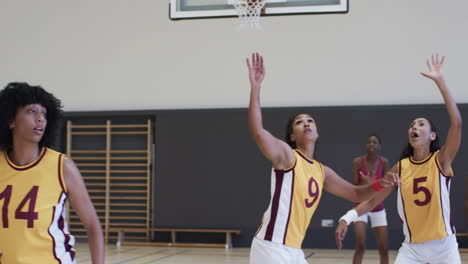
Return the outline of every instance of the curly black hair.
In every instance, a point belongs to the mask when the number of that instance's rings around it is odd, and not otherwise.
[[[47,118],[47,125],[42,138],[39,143],[39,147],[50,147],[54,144],[58,131],[63,114],[61,102],[52,94],[46,91],[40,86],[32,86],[27,83],[21,82],[13,82],[8,84],[5,88],[0,91],[0,150],[5,150],[12,147],[12,133],[9,126],[14,120],[18,109],[27,105],[34,104],[39,104],[47,109],[46,120]]]
[[[435,132],[436,134],[436,138],[430,142],[430,151],[431,153],[436,151],[440,149],[439,138],[437,132],[437,130],[434,123],[431,119],[427,118],[425,118],[429,123],[431,128],[431,132]],[[400,160],[412,156],[414,153],[414,149],[409,142],[407,144],[402,151],[400,155]],[[412,120],[413,122],[416,118]]]

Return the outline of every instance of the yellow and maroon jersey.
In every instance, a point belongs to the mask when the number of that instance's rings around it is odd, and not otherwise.
[[[403,159],[398,164],[400,177],[402,184],[398,189],[397,202],[398,212],[403,223],[403,229],[406,241],[416,243],[425,242],[443,238],[456,232],[451,220],[451,212],[449,195],[452,176],[454,171],[450,168],[450,174],[445,176],[437,159],[439,151],[431,153],[426,159],[419,161],[415,161],[411,157]]]
[[[319,203],[322,193],[322,189],[325,177],[323,166],[318,161],[309,159],[302,153],[298,150],[294,151],[296,159],[292,167],[284,170],[272,170],[271,183],[271,199],[270,204],[267,210],[264,214],[262,223],[255,237],[266,240],[300,249],[311,219]]]
[[[10,161],[6,152],[0,152],[0,205],[2,209],[0,221],[0,251],[4,254],[0,257],[2,263],[26,264],[33,263],[59,263],[64,264],[75,263],[74,237],[69,234],[66,222],[65,204],[67,197],[67,191],[63,177],[63,154],[59,153],[47,148],[43,148],[37,160],[25,166],[17,166]]]

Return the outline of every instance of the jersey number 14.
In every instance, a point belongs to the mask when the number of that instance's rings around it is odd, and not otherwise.
[[[33,186],[28,193],[24,197],[15,211],[15,219],[22,219],[27,220],[27,228],[34,228],[34,220],[38,220],[38,213],[34,211],[36,203],[38,191],[39,186]],[[8,185],[0,194],[0,201],[4,200],[2,208],[2,228],[8,228],[9,224],[8,209],[13,191],[13,185]],[[24,208],[29,201],[28,211],[23,211]]]

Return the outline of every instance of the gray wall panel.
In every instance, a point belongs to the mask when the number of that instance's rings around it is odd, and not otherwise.
[[[246,109],[214,109],[190,110],[141,111],[137,114],[156,115],[155,132],[155,192],[154,225],[162,227],[197,228],[240,228],[243,234],[234,237],[235,246],[249,246],[252,237],[261,221],[261,217],[269,202],[271,164],[262,155],[248,134]],[[354,157],[364,154],[367,135],[373,132],[379,134],[383,141],[382,155],[386,157],[394,164],[407,141],[406,131],[412,118],[420,116],[429,116],[434,120],[439,130],[439,136],[445,137],[448,127],[448,120],[444,105],[397,105],[389,106],[309,107],[287,108],[263,108],[264,126],[276,136],[283,138],[285,125],[290,115],[303,112],[311,114],[317,121],[320,136],[317,153],[317,159],[334,170],[344,178],[351,182],[351,162]],[[322,199],[310,225],[303,247],[324,248],[334,248],[334,228],[321,228],[320,219],[337,219],[352,206],[352,203],[326,193]],[[461,231],[466,231],[463,204],[468,166],[462,162],[468,158],[463,144],[453,165],[455,173],[451,191],[452,210],[456,228]],[[400,221],[396,211],[396,197],[395,192],[385,201],[389,222],[390,248],[397,249],[403,239]],[[102,115],[133,115],[137,112],[97,112],[91,113],[77,112],[67,114],[71,116]],[[354,247],[354,236],[352,230],[344,243],[346,248]],[[460,105],[462,116],[466,117],[468,113],[468,105]],[[368,247],[375,248],[374,238],[368,237]],[[465,128],[464,139],[468,133]]]

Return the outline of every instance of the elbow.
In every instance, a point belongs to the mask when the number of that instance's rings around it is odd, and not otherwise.
[[[261,138],[261,134],[258,130],[252,129],[251,128],[250,133],[251,137],[253,138],[255,142],[259,142],[257,141]]]

